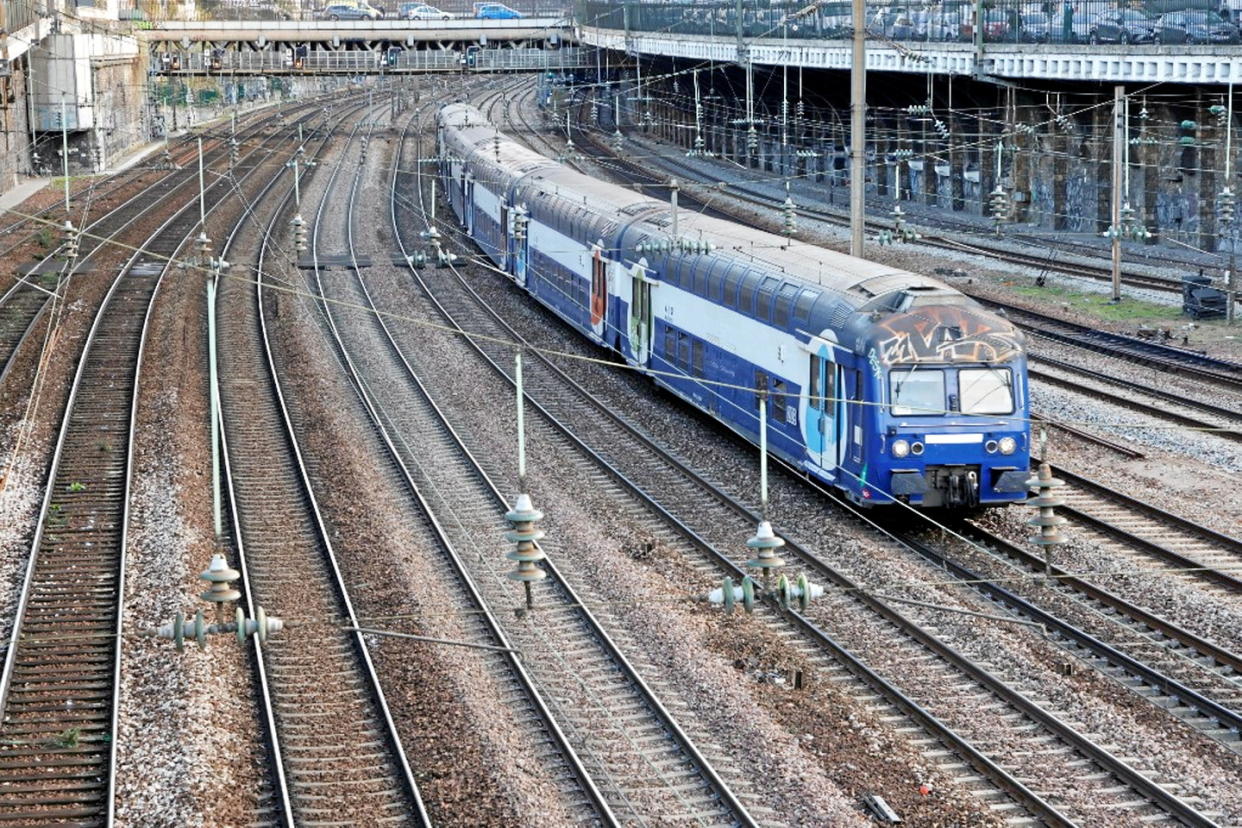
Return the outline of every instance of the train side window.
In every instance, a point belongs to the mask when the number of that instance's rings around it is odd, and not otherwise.
[[[771,318],[771,307],[779,282],[775,278],[767,277],[762,281],[757,294],[757,305],[755,309],[755,316],[762,321],[769,321]]]
[[[794,317],[796,322],[802,324],[809,324],[812,307],[819,294],[815,292],[807,290],[803,290],[797,298],[794,305]]]
[[[664,346],[663,348],[665,360],[671,365],[675,362],[676,354],[676,334],[674,328],[666,325],[664,329]]]
[[[704,357],[704,344],[702,340],[695,339],[692,344],[692,374],[697,377],[703,377]]]
[[[688,334],[678,331],[678,363],[680,368],[684,371],[688,371],[690,367],[690,338]]]
[[[760,406],[760,401],[767,395],[768,385],[768,377],[766,373],[756,369],[754,386],[755,390],[755,396],[754,405],[757,411]]]
[[[755,313],[755,301],[756,283],[749,278],[750,272],[746,270],[743,274],[739,288],[739,296],[738,307],[741,312],[753,316]]]
[[[736,309],[738,306],[737,296],[738,292],[738,285],[742,278],[742,271],[740,267],[731,266],[724,273],[723,281],[725,286],[724,289],[724,302],[727,307]]]
[[[787,328],[789,325],[791,306],[795,295],[798,289],[792,285],[783,285],[778,293],[774,307],[773,319],[773,323],[780,328]]]
[[[723,302],[725,279],[726,274],[730,268],[728,261],[721,261],[713,259],[713,266],[710,271],[709,280],[709,298],[714,302],[719,304]]]
[[[823,361],[819,356],[813,354],[810,358],[810,367],[808,387],[808,408],[823,411],[824,402],[820,379],[822,370],[821,365]]]
[[[782,380],[774,380],[771,398],[771,413],[772,417],[775,421],[782,422],[786,420],[787,399],[786,395],[787,389],[786,383]]]

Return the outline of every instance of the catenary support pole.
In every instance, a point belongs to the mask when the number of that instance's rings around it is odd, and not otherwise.
[[[865,59],[865,0],[852,0],[853,40],[851,77],[850,206],[850,255],[863,256],[865,208],[865,128],[866,98]]]
[[[1111,229],[1112,301],[1118,303],[1121,299],[1121,248],[1120,244],[1121,224],[1121,205],[1125,156],[1123,120],[1124,102],[1124,85],[1116,85],[1114,89],[1112,174]]]

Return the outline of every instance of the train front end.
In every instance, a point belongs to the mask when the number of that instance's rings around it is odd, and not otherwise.
[[[1025,500],[1031,447],[1028,386],[1022,334],[1007,320],[972,304],[925,305],[889,315],[873,314],[865,330],[866,378],[870,434],[864,455],[869,458],[857,483],[857,499],[877,505],[898,500],[922,508],[972,509]]]

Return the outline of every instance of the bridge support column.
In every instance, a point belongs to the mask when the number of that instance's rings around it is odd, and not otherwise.
[[[1032,133],[1019,127],[1028,127],[1033,125],[1021,122],[1030,120],[1022,114],[1023,108],[1019,106],[1015,108],[1015,122],[1010,125],[1011,132],[1015,133],[1012,174],[1013,180],[1013,215],[1012,220],[1016,223],[1021,223],[1029,220],[1030,205],[1032,200],[1030,167],[1032,163],[1032,149],[1037,143]]]
[[[1218,132],[1215,118],[1208,114],[1207,103],[1199,93],[1194,117],[1199,123],[1197,142],[1200,148],[1198,155],[1199,178],[1198,199],[1198,237],[1197,246],[1206,251],[1214,252],[1218,249],[1219,239],[1217,234],[1216,199],[1220,188],[1218,181],[1217,159],[1224,154],[1217,151]]]
[[[979,120],[978,125],[978,138],[976,154],[978,161],[979,182],[978,209],[980,215],[988,215],[990,211],[987,202],[987,196],[993,191],[997,184],[996,165],[996,153],[998,136],[994,135],[996,127],[990,120]]]
[[[1053,148],[1051,201],[1052,205],[1052,226],[1054,230],[1070,230],[1068,195],[1068,180],[1070,141],[1069,135],[1065,129],[1054,124],[1049,126],[1051,142]]]
[[[955,115],[949,113],[947,122],[950,130],[949,145],[949,151],[951,206],[954,211],[963,211],[965,207],[964,186],[965,161],[962,146],[961,123],[959,118]]]
[[[899,114],[897,118],[898,150],[899,154],[896,165],[896,189],[895,196],[898,201],[912,199],[910,180],[910,170],[908,160],[912,151],[909,140],[907,119]]]
[[[1112,142],[1102,137],[1112,135],[1112,109],[1107,106],[1097,106],[1092,111],[1092,134],[1097,140],[1093,141],[1091,153],[1096,175],[1095,222],[1094,232],[1098,234],[1107,231],[1111,223],[1111,187],[1112,167],[1111,152]]]
[[[939,182],[939,176],[936,169],[938,161],[938,137],[930,121],[922,121],[922,128],[923,190],[923,203],[934,206],[938,204]]]
[[[1145,244],[1152,245],[1159,243],[1161,230],[1158,220],[1158,202],[1161,175],[1160,152],[1156,131],[1149,119],[1143,119],[1140,128],[1139,154],[1143,179],[1142,220],[1150,235]],[[1141,109],[1146,110],[1145,103]]]

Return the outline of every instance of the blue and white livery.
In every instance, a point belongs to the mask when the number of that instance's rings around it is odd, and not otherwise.
[[[770,450],[860,503],[971,508],[1023,500],[1029,460],[1029,403],[1022,334],[1011,324],[940,281],[682,209],[675,228],[669,204],[576,172],[507,139],[473,106],[453,103],[439,111],[438,147],[441,176],[455,214],[489,259],[527,292],[588,338],[648,372],[654,381],[756,443],[760,399],[768,399]]]

